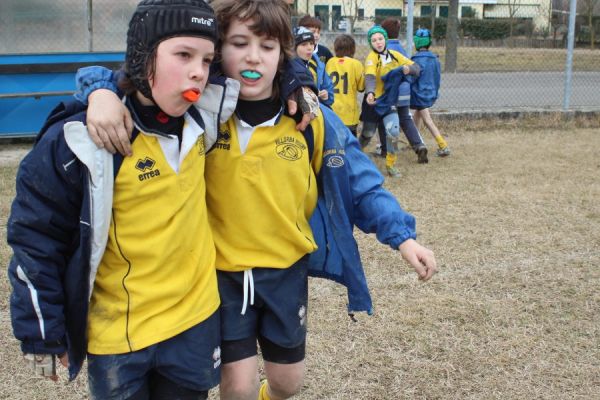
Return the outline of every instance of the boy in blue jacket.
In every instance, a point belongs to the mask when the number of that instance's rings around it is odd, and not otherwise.
[[[414,112],[414,116],[415,124],[419,127],[421,119],[438,144],[437,156],[444,157],[450,155],[450,150],[447,143],[432,119],[429,110],[433,105],[438,97],[440,82],[441,71],[439,60],[437,55],[429,51],[431,43],[431,32],[427,29],[421,28],[416,31],[413,41],[417,52],[411,59],[420,66],[421,71],[419,76],[415,77],[411,86],[410,107]]]
[[[329,76],[326,71],[325,64],[320,61],[316,53],[314,53],[315,43],[315,38],[313,33],[307,28],[301,26],[296,29],[294,38],[295,44],[295,52],[297,57],[292,61],[302,64],[313,77],[318,91],[318,97],[321,103],[331,107],[334,101],[334,86]]]

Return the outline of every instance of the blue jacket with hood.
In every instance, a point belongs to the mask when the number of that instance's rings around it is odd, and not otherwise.
[[[357,244],[353,234],[354,225],[366,233],[376,233],[377,240],[397,250],[400,244],[406,240],[416,238],[414,217],[403,210],[394,196],[382,187],[384,178],[376,167],[361,149],[358,141],[343,124],[333,111],[325,107],[321,107],[325,122],[325,138],[322,166],[317,176],[320,193],[315,211],[310,222],[318,248],[309,258],[309,275],[333,280],[346,286],[348,293],[348,314],[363,311],[372,314],[372,304]],[[310,132],[304,133],[310,144]]]
[[[419,77],[414,79],[411,86],[411,96],[410,103],[412,107],[429,108],[433,106],[438,97],[441,77],[440,66],[438,55],[426,50],[420,50],[411,58],[415,63],[419,65],[421,71]]]

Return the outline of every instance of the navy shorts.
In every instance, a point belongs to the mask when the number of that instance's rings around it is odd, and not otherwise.
[[[220,383],[221,350],[220,345],[220,314],[217,310],[208,319],[193,327],[171,338],[143,349],[128,353],[112,355],[100,355],[88,354],[88,381],[91,398],[107,400],[128,398],[141,390],[150,383],[149,378],[154,374],[158,374],[179,386],[196,391],[206,391]]]
[[[252,268],[251,273],[254,286],[254,305],[250,304],[250,284],[246,294],[247,306],[243,315],[242,311],[244,302],[244,280],[249,281],[248,272],[228,272],[218,271],[219,292],[221,297],[222,357],[224,363],[240,360],[257,354],[256,345],[257,339],[260,344],[263,358],[268,361],[280,363],[294,363],[304,359],[305,349],[308,294],[308,257],[306,256],[287,269],[265,268]]]

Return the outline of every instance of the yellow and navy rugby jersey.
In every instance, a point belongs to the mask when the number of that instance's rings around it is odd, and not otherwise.
[[[111,224],[107,246],[98,270],[92,293],[88,317],[88,351],[93,354],[117,354],[138,350],[172,337],[198,324],[210,316],[220,305],[216,280],[214,240],[209,226],[205,198],[205,184],[204,179],[205,157],[204,141],[201,128],[188,118],[183,130],[181,152],[177,140],[140,133],[132,144],[133,156],[124,158],[115,181]]]
[[[380,97],[384,92],[384,85],[381,77],[386,75],[391,70],[404,65],[412,65],[413,61],[403,56],[400,52],[393,50],[387,50],[393,57],[389,56],[391,55],[382,56],[373,51],[369,53],[365,61],[365,69],[364,71],[365,75],[373,75],[376,77],[375,98]]]
[[[361,62],[355,59],[348,57],[332,57],[328,62],[326,66],[326,71],[329,75],[333,83],[334,87],[335,101],[332,106],[333,110],[342,120],[345,125],[357,125],[359,121],[360,110],[357,98],[357,93],[364,90],[364,68]]]
[[[282,115],[274,125],[255,127],[245,151],[241,150],[238,128],[242,123],[235,117],[221,125],[216,144],[207,156],[206,165],[207,202],[217,253],[216,268],[225,271],[240,271],[255,267],[287,268],[303,256],[314,251],[316,246],[308,221],[315,208],[318,194],[315,173],[319,171],[323,154],[324,132],[323,117],[321,113],[311,123],[314,134],[314,147],[312,163],[307,144],[302,132],[296,131],[294,119]]]
[[[313,58],[311,58],[308,62],[307,66],[311,74],[316,85],[318,86],[317,66],[317,63],[315,59]],[[322,88],[318,88],[319,90]]]

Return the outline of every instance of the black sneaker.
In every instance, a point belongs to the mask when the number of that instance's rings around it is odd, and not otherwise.
[[[424,145],[417,150],[418,159],[418,163],[420,164],[424,164],[428,163],[428,159],[427,154],[428,152],[426,147]]]

